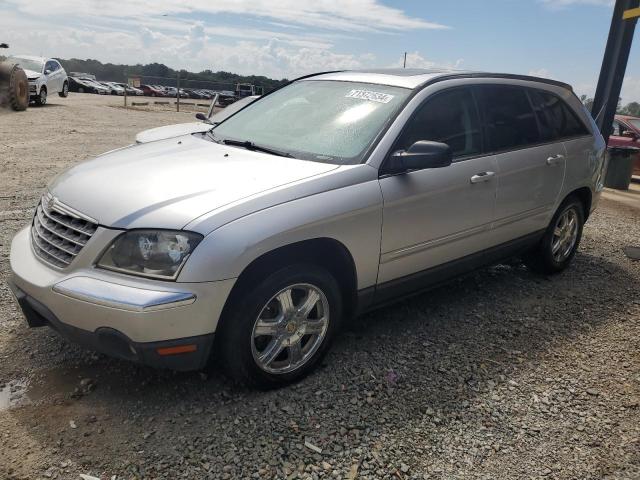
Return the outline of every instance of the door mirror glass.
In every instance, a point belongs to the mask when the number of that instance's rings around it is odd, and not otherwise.
[[[388,167],[385,173],[400,173],[412,170],[418,170],[445,167],[451,165],[453,154],[452,150],[449,145],[439,142],[421,140],[414,143],[406,150],[400,150],[393,153],[390,157]]]

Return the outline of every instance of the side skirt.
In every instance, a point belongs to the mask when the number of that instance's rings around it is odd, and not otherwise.
[[[361,314],[434,288],[463,275],[483,267],[495,264],[523,253],[541,241],[545,231],[541,230],[473,254],[418,272],[380,284],[375,287],[369,287],[358,291],[358,308],[357,313]]]

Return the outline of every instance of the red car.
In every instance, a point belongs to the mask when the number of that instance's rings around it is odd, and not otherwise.
[[[151,85],[140,85],[140,87],[139,87],[143,92],[145,96],[159,97],[164,96],[164,92]]]
[[[633,175],[640,175],[640,118],[623,115],[616,115],[613,124],[613,130],[608,142],[609,147],[625,148],[634,149],[633,155],[635,159],[633,171]]]

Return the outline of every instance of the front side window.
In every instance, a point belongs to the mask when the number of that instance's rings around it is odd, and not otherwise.
[[[412,90],[391,86],[354,82],[314,80],[296,82],[260,99],[222,122],[211,131],[214,141],[249,141],[255,144],[289,154],[297,158],[336,164],[351,164],[360,163],[368,148],[403,105]]]
[[[485,123],[490,149],[494,151],[499,151],[524,147],[528,145],[540,143],[540,137],[534,113],[525,90],[519,87],[496,85],[480,87],[480,104],[483,111]]]
[[[635,129],[640,130],[640,119],[630,119],[629,122]]]
[[[52,73],[53,72],[57,69],[57,65],[52,61],[47,61],[45,67],[45,71],[48,70]]]
[[[457,88],[452,90],[436,94],[419,107],[413,116],[407,123],[394,149],[406,150],[415,142],[423,140],[445,143],[451,147],[454,158],[458,158],[481,153],[481,127],[472,93],[467,89]]]

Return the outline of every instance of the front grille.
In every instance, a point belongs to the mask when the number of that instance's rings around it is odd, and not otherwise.
[[[31,239],[34,250],[38,256],[48,263],[59,268],[64,268],[70,264],[95,232],[98,226],[97,221],[87,218],[60,203],[49,194],[45,194],[36,210],[31,229]]]

